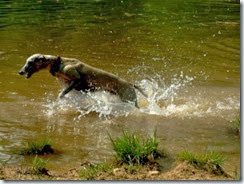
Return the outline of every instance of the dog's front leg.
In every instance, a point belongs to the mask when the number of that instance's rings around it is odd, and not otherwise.
[[[74,89],[77,84],[76,81],[71,81],[69,85],[59,94],[59,99],[63,98],[65,95],[73,89]]]

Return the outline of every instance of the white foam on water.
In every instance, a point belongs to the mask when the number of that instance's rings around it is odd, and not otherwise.
[[[96,92],[87,92],[89,93],[79,92],[74,90],[66,95],[64,99],[52,101],[48,97],[45,113],[48,116],[52,116],[56,114],[75,114],[78,119],[95,111],[99,117],[122,116],[127,116],[131,114],[136,115],[141,114],[139,113],[158,115],[168,117],[173,116],[186,117],[186,116],[190,117],[217,116],[223,117],[227,113],[240,108],[240,100],[238,96],[224,96],[221,98],[218,91],[212,92],[206,87],[200,89],[192,87],[192,82],[197,78],[185,75],[182,71],[179,75],[174,75],[170,83],[166,85],[161,77],[153,77],[150,79],[143,79],[136,84],[149,96],[145,97],[137,90],[138,103],[141,109],[136,108],[133,104],[123,103],[118,96],[112,95],[107,92],[102,91]]]
[[[73,113],[77,114],[78,112],[78,119],[92,112],[96,112],[97,113],[99,117],[114,116],[129,116],[127,115],[132,114],[136,111],[140,111],[132,104],[121,102],[120,98],[118,96],[112,95],[105,91],[91,92],[86,93],[82,92],[73,91],[68,94],[62,100],[58,99],[54,101],[48,100],[48,104],[44,106],[48,109],[45,110],[45,114],[49,116],[52,116],[56,114],[69,114]]]

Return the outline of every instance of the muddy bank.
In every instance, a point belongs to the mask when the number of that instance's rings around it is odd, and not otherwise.
[[[190,164],[183,162],[177,162],[173,168],[166,172],[161,172],[157,166],[144,166],[139,169],[130,169],[130,170],[126,167],[122,166],[118,167],[114,167],[107,171],[103,171],[96,174],[92,177],[92,180],[235,180],[234,177],[224,172],[224,173],[220,175],[209,172],[205,170],[199,169]],[[32,168],[27,167],[5,166],[1,168],[0,174],[1,174],[0,178],[4,180],[82,180],[86,179],[82,177],[80,175],[80,170],[85,168],[74,168],[62,173],[60,172],[48,171],[48,174],[35,174]]]

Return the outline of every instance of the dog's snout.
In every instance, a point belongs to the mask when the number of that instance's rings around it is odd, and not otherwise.
[[[24,75],[26,72],[26,67],[24,66],[19,70],[18,74],[19,72],[19,75]]]
[[[20,70],[19,73],[19,75],[24,75],[26,73],[24,71]]]

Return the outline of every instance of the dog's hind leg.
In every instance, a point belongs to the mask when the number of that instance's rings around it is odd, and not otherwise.
[[[136,107],[139,108],[137,101],[137,96],[134,88],[132,87],[134,86],[128,86],[126,87],[122,87],[118,92],[118,94],[123,102],[127,102],[128,103],[133,102]]]
[[[134,89],[135,88],[143,95],[147,98],[148,96],[141,88],[136,85],[134,85]]]

